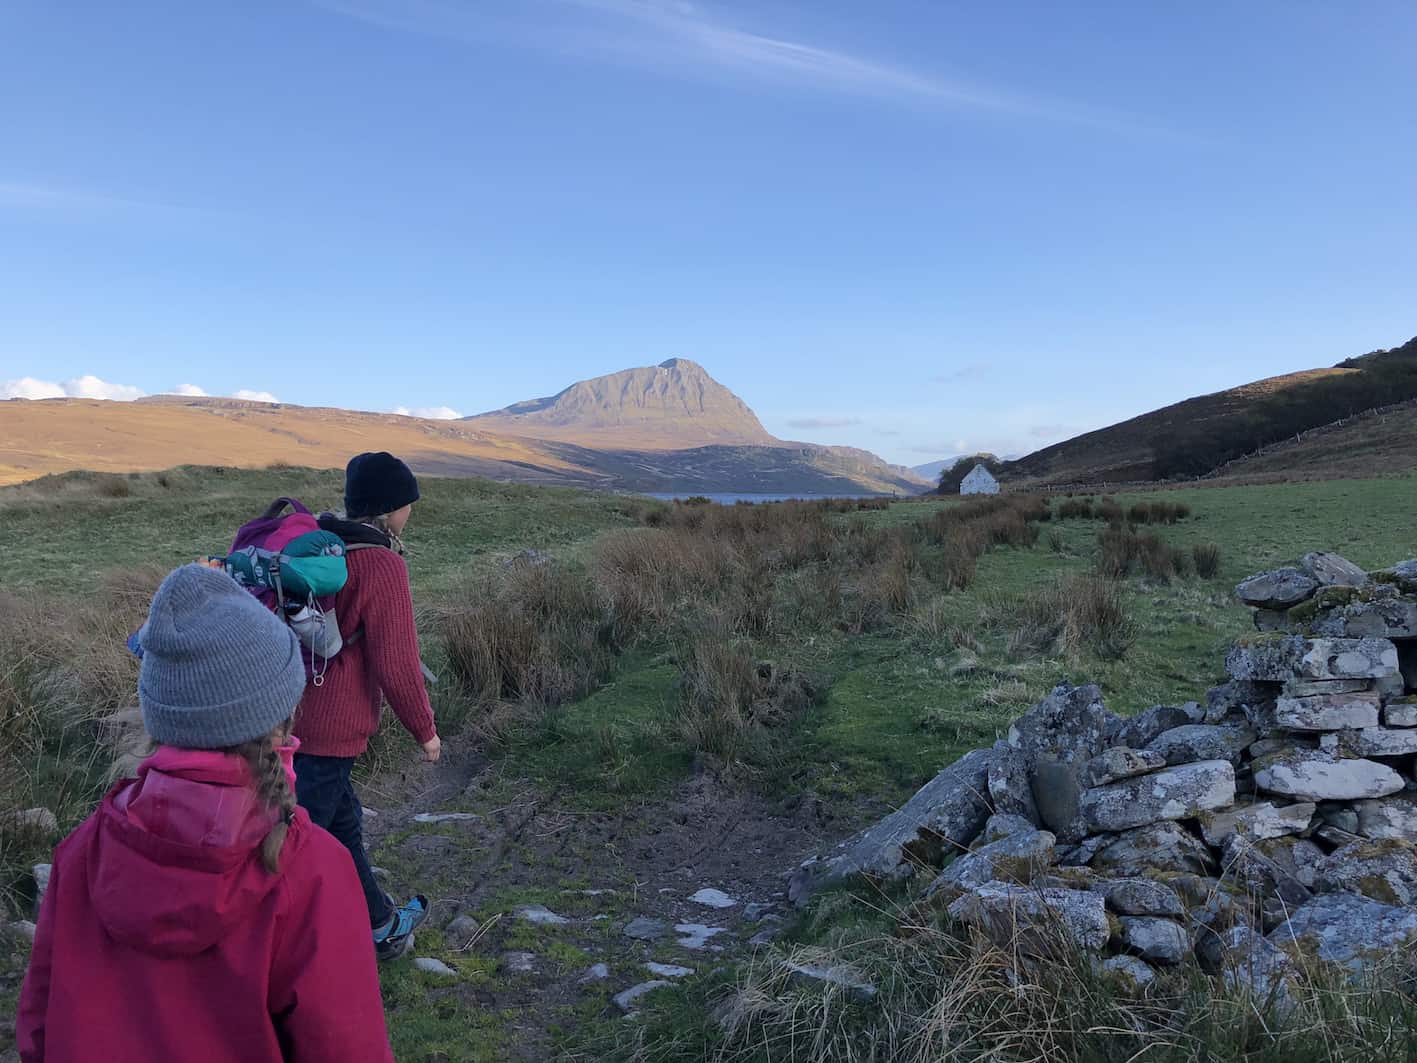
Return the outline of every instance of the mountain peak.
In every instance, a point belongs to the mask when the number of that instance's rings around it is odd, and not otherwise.
[[[612,445],[629,449],[675,449],[718,444],[771,444],[776,442],[749,407],[735,394],[712,377],[704,367],[689,359],[672,357],[654,366],[638,367],[578,382],[552,396],[523,402],[469,419],[491,430],[585,445]]]

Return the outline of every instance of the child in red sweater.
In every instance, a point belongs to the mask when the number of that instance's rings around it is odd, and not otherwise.
[[[307,683],[299,643],[292,631],[225,574],[192,564],[169,575],[156,594],[143,630],[139,698],[145,729],[161,745],[132,778],[115,784],[96,811],[56,849],[17,1014],[17,1040],[22,1063],[144,1063],[151,1060],[200,1060],[204,1063],[392,1062],[371,943],[357,923],[364,908],[347,851],[294,805],[287,723]]]
[[[347,554],[348,581],[334,603],[344,647],[330,662],[320,685],[308,685],[295,720],[295,732],[303,746],[295,761],[298,801],[316,824],[324,827],[350,850],[363,890],[379,960],[397,959],[411,947],[414,929],[427,917],[428,901],[420,895],[397,907],[376,882],[362,844],[362,807],[351,783],[352,766],[379,728],[384,698],[419,745],[424,761],[438,761],[441,745],[423,678],[407,569],[401,554],[400,538],[419,492],[415,477],[403,462],[387,453],[365,453],[352,458],[346,470],[345,517],[320,517],[321,527],[340,535],[351,548]]]

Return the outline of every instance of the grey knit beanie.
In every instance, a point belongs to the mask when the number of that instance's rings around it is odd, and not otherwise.
[[[146,731],[159,743],[193,749],[221,749],[259,738],[292,716],[305,688],[306,674],[295,632],[225,573],[192,563],[170,573],[159,587],[139,636],[143,653],[139,679],[139,700]]]

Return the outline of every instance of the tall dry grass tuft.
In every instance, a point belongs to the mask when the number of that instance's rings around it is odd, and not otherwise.
[[[814,702],[817,688],[803,673],[755,658],[748,645],[732,637],[727,621],[716,616],[682,633],[673,653],[680,672],[680,705],[677,728],[691,751],[706,758],[722,772],[763,762],[768,734]]]
[[[993,940],[953,924],[928,908],[901,918],[897,932],[839,929],[820,947],[789,946],[756,955],[716,1013],[720,1038],[711,1058],[724,1063],[787,1059],[810,1063],[935,1063],[942,1061],[1025,1061],[1040,1063],[1361,1063],[1378,1059],[1405,1058],[1417,1032],[1417,1001],[1410,992],[1411,973],[1400,958],[1367,985],[1345,982],[1342,971],[1307,961],[1298,963],[1299,975],[1283,998],[1256,993],[1243,978],[1211,978],[1194,961],[1162,973],[1145,991],[1102,968],[1057,923],[1000,929]],[[652,1029],[635,1058],[649,1061],[681,1031]],[[834,971],[833,983],[802,977],[803,968]]]
[[[1219,574],[1221,559],[1221,550],[1217,543],[1202,543],[1192,546],[1192,559],[1196,574],[1200,577],[1206,579],[1213,579]]]
[[[980,617],[987,626],[1007,628],[1006,652],[1013,660],[1059,655],[1077,658],[1090,654],[1104,660],[1122,659],[1135,643],[1139,632],[1122,583],[1105,577],[1088,574],[1064,575],[1028,594],[1009,598],[996,596],[986,601]]]
[[[450,669],[472,697],[483,703],[520,701],[552,707],[590,692],[609,674],[617,646],[617,629],[611,609],[587,576],[556,561],[518,559],[466,588],[441,610],[439,622]]]

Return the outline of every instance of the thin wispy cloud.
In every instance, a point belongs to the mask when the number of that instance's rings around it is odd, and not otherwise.
[[[795,429],[812,430],[849,427],[861,423],[860,419],[847,417],[807,417],[803,418],[790,419],[786,422],[788,426]]]
[[[680,78],[725,72],[817,90],[974,111],[987,111],[1134,132],[1148,131],[1136,120],[1064,101],[1005,90],[955,75],[922,71],[881,59],[734,25],[705,5],[667,0],[509,0],[494,5],[474,4],[464,0],[309,0],[324,10],[384,28],[471,42],[506,41],[544,50],[630,64]]]
[[[990,374],[990,366],[986,363],[971,363],[948,372],[934,376],[930,378],[932,383],[944,383],[951,384],[981,379]]]
[[[114,195],[103,191],[56,182],[21,181],[0,179],[0,211],[21,211],[31,214],[90,219],[111,218],[134,218],[146,221],[195,221],[216,218],[220,214],[206,209]]]

